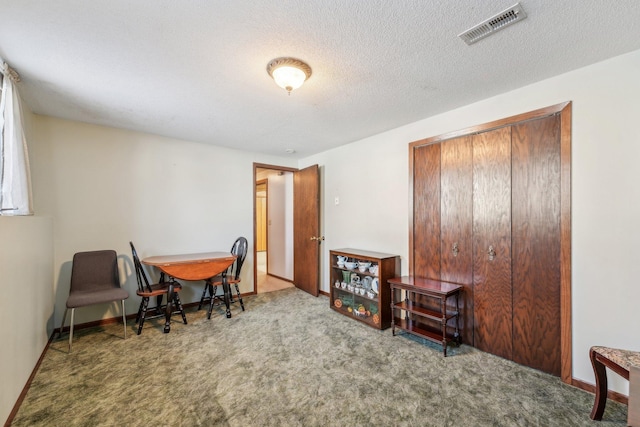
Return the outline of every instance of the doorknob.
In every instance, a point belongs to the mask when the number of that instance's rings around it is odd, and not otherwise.
[[[496,253],[496,252],[493,246],[489,246],[488,253],[487,251],[488,259],[489,261],[493,261],[495,259]]]
[[[320,236],[316,237],[317,236],[313,236],[309,239],[312,241],[318,241],[319,245],[323,240],[324,242],[325,238],[324,236]]]
[[[456,241],[453,245],[452,249],[452,253],[454,257],[458,257],[457,256],[459,252],[459,249],[458,244]]]

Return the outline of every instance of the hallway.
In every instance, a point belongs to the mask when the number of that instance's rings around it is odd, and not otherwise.
[[[275,291],[287,288],[294,287],[294,285],[290,282],[276,278],[267,274],[266,257],[266,251],[258,251],[256,261],[257,269],[257,294]]]

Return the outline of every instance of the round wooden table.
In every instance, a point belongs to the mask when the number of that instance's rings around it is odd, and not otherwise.
[[[173,278],[190,281],[207,280],[223,272],[235,261],[236,257],[228,252],[207,252],[201,253],[168,255],[154,256],[148,257],[141,260],[141,263],[159,268],[162,272]],[[173,310],[173,286],[170,285],[167,297],[168,299],[165,317],[166,317],[164,332],[167,333],[170,331],[170,317]],[[229,304],[230,292],[230,288],[225,276],[223,283],[224,298],[226,309],[226,317],[230,319],[231,313]]]

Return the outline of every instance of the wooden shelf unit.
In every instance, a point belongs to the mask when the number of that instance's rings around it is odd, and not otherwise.
[[[330,250],[330,306],[333,310],[377,329],[385,329],[391,326],[390,292],[387,282],[390,278],[397,276],[400,272],[400,257],[401,256],[357,249],[346,248]],[[335,286],[336,281],[341,284],[344,280],[344,272],[356,273],[362,280],[366,277],[378,280],[378,291],[374,298],[369,298],[367,294],[361,295],[349,290],[350,289]],[[345,266],[338,265],[338,256],[343,256],[354,262],[370,262],[378,265],[377,275],[369,272],[360,272],[357,268],[349,269]]]
[[[408,276],[395,277],[388,280],[390,291],[390,306],[392,313],[392,334],[395,335],[396,328],[400,329],[442,345],[444,355],[446,358],[448,342],[455,342],[460,345],[461,339],[459,331],[459,297],[463,286],[443,281],[427,279],[421,279]],[[404,290],[404,299],[401,295]],[[453,320],[453,325],[448,324]],[[453,301],[449,305],[449,299]]]

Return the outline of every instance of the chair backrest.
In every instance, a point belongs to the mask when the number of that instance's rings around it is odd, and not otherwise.
[[[231,249],[231,253],[237,257],[234,263],[230,266],[230,270],[226,273],[235,279],[239,279],[243,263],[244,263],[247,253],[248,244],[247,239],[243,237],[239,237],[234,243]]]
[[[120,284],[117,260],[117,253],[113,250],[100,250],[96,251],[80,252],[74,254],[73,259],[70,286],[70,292],[85,291],[93,291],[112,288],[119,288]]]
[[[151,287],[138,256],[135,248],[132,242],[130,240],[130,246],[132,251],[132,255],[135,269],[138,288],[139,292],[151,292]]]

